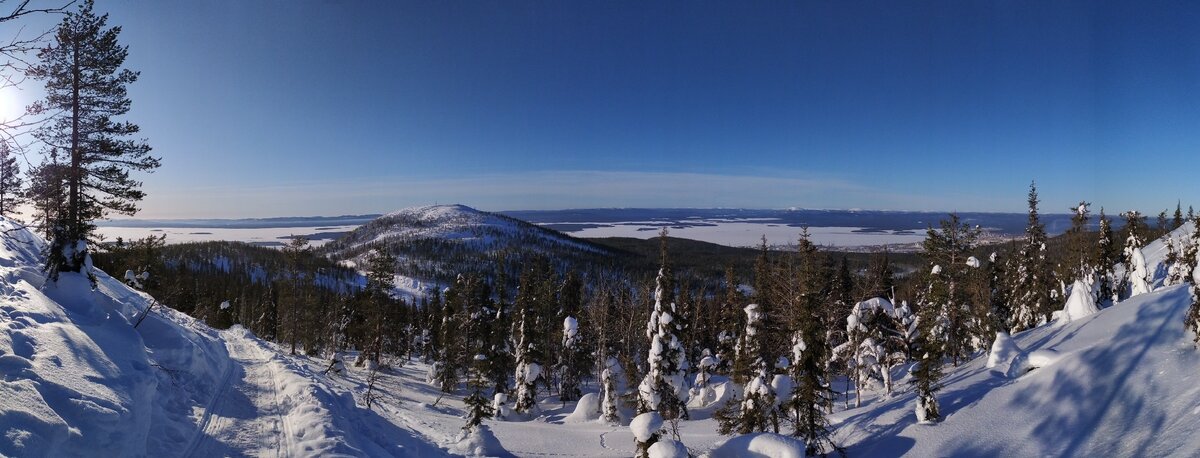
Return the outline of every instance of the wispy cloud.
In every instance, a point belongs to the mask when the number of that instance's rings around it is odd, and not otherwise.
[[[533,171],[507,174],[492,174],[447,178],[426,178],[398,177],[382,180],[300,183],[280,185],[207,187],[186,189],[151,190],[143,211],[144,217],[245,217],[299,215],[326,215],[383,212],[406,206],[434,203],[461,203],[489,210],[546,209],[610,207],[724,207],[779,208],[795,206],[817,208],[943,209],[950,199],[906,195],[896,190],[838,178],[729,175],[697,173],[609,171]]]

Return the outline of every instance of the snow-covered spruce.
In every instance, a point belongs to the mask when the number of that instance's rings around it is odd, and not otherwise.
[[[674,324],[675,305],[668,296],[671,282],[668,269],[664,266],[659,271],[656,283],[654,308],[647,323],[646,334],[651,343],[647,357],[648,371],[638,387],[638,411],[643,413],[653,411],[660,412],[666,419],[687,418],[687,411],[684,402],[687,393],[686,378],[687,362],[682,345],[676,334],[676,328]]]

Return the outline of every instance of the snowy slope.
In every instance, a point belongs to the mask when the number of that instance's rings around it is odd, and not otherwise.
[[[1012,339],[1030,359],[1046,365],[1014,378],[997,369],[986,369],[987,354],[956,368],[948,368],[939,397],[944,421],[935,425],[916,425],[912,393],[898,394],[889,399],[877,398],[864,407],[834,414],[838,437],[854,456],[1195,456],[1200,447],[1200,374],[1200,353],[1193,349],[1182,319],[1191,299],[1186,286],[1172,286],[1132,298],[1083,319],[1065,324],[1053,323],[1015,335]],[[1161,266],[1165,253],[1161,239],[1143,249],[1152,272],[1166,272]],[[1182,238],[1192,231],[1190,224],[1173,233]],[[1161,284],[1162,274],[1155,274],[1155,284]]]
[[[131,324],[154,300],[98,270],[96,290],[82,274],[62,274],[58,282],[48,282],[40,268],[44,241],[13,223],[0,218],[0,421],[0,456],[191,456],[262,455],[274,450],[289,456],[431,456],[445,452],[357,406],[351,392],[335,389],[317,368],[322,363],[281,354],[274,345],[262,341],[239,328],[219,332],[165,306],[157,306],[137,329]]]

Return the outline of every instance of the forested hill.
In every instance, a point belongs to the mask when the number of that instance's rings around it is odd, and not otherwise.
[[[624,262],[630,255],[624,251],[576,238],[504,215],[481,211],[462,205],[435,205],[406,208],[380,217],[321,247],[319,253],[352,266],[365,266],[366,256],[373,250],[385,250],[398,259],[397,272],[404,276],[448,285],[457,275],[471,273],[493,278],[503,269],[512,278],[516,278],[523,263],[537,257],[549,258],[560,271],[573,270],[583,272],[614,267]]]

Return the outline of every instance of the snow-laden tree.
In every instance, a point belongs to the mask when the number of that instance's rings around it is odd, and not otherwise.
[[[651,458],[650,448],[659,441],[663,433],[664,418],[656,411],[648,411],[639,415],[632,420],[629,427],[634,436],[636,449],[635,454],[635,458]]]
[[[792,380],[792,388],[779,407],[783,416],[792,426],[791,435],[802,439],[806,445],[807,456],[825,455],[834,451],[844,454],[840,448],[833,443],[830,425],[825,415],[827,409],[831,409],[833,402],[833,393],[829,386],[826,370],[826,358],[827,347],[822,340],[824,333],[822,324],[814,319],[794,333],[791,354],[794,363],[789,366],[789,374]]]
[[[1017,255],[1015,271],[1009,272],[1013,276],[1012,287],[1014,306],[1014,322],[1011,332],[1014,333],[1046,323],[1050,315],[1057,307],[1055,300],[1058,284],[1055,278],[1051,262],[1047,255],[1047,235],[1038,215],[1038,196],[1035,183],[1031,183],[1028,199],[1029,210],[1026,236]]]
[[[612,372],[620,366],[615,358],[608,358],[605,362],[600,374],[601,384],[601,420],[609,424],[617,424],[621,421],[618,405],[618,399],[619,395],[614,373]]]
[[[1148,293],[1152,290],[1150,284],[1152,274],[1149,270],[1141,246],[1129,245],[1126,252],[1129,260],[1128,268],[1130,269],[1128,274],[1130,286],[1130,297]]]
[[[438,325],[438,350],[428,378],[429,382],[445,393],[453,392],[459,381],[458,369],[464,347],[462,338],[456,337],[456,332],[461,324],[461,318],[454,307],[457,301],[448,297],[439,303],[441,303]]]
[[[586,360],[585,355],[581,354],[579,327],[578,321],[573,316],[568,316],[564,319],[563,326],[559,370],[560,375],[559,384],[560,399],[564,402],[578,400],[581,395],[579,386],[582,373],[581,369]]]
[[[1190,263],[1183,256],[1188,247],[1189,240],[1185,239],[1181,241],[1177,244],[1173,234],[1167,234],[1165,241],[1164,251],[1167,252],[1163,263],[1167,269],[1167,275],[1162,286],[1170,286],[1185,283],[1185,277],[1190,276]]]
[[[1068,281],[1073,281],[1091,273],[1094,268],[1092,258],[1092,247],[1087,235],[1087,227],[1090,216],[1090,203],[1081,200],[1075,207],[1071,208],[1072,214],[1071,226],[1066,233],[1068,247],[1066,259],[1061,264],[1062,268],[1060,277]]]
[[[665,419],[687,418],[687,411],[684,401],[687,391],[686,380],[687,362],[682,345],[677,335],[677,329],[674,322],[675,304],[670,299],[670,289],[672,285],[669,269],[664,265],[659,271],[656,282],[655,303],[646,327],[646,334],[650,344],[647,358],[648,370],[638,387],[638,411],[642,413],[653,411],[660,412]]]
[[[892,304],[885,298],[874,298],[856,304],[846,319],[846,333],[848,340],[833,350],[835,359],[845,362],[851,380],[855,383],[856,407],[861,406],[862,387],[872,380],[878,380],[886,393],[890,394],[892,387],[890,367],[905,360],[904,331],[897,327],[896,314]]]
[[[1189,248],[1182,257],[1191,265],[1191,274],[1186,280],[1190,285],[1191,304],[1185,316],[1185,327],[1195,335],[1194,344],[1200,350],[1200,220],[1192,218],[1193,229],[1188,246]]]
[[[1099,236],[1093,257],[1097,273],[1098,291],[1097,304],[1110,301],[1115,302],[1120,282],[1115,273],[1115,267],[1120,261],[1121,253],[1113,231],[1111,221],[1106,215],[1102,206],[1100,211],[1099,222]]]
[[[972,335],[970,327],[975,307],[971,304],[972,297],[970,286],[974,269],[968,263],[980,233],[980,229],[961,222],[957,214],[951,213],[948,219],[941,221],[938,229],[930,228],[923,246],[926,261],[930,267],[926,288],[920,292],[918,299],[922,314],[930,314],[929,320],[937,319],[938,336],[933,336],[946,357],[953,358],[956,363],[967,356],[971,350],[970,339]]]
[[[541,352],[533,338],[534,323],[530,313],[526,308],[522,308],[519,312],[517,327],[518,331],[517,340],[516,369],[514,377],[516,386],[516,398],[514,402],[514,410],[521,413],[527,413],[533,411],[537,406],[536,401],[537,383],[541,381],[543,376],[540,362]]]
[[[935,305],[950,298],[949,291],[944,285],[945,280],[940,278],[942,271],[936,264],[932,270],[933,276],[930,281],[921,310],[916,349],[919,355],[917,364],[912,369],[909,384],[913,386],[916,393],[915,413],[919,423],[934,423],[940,419],[939,408],[936,393],[940,388],[945,345],[947,321],[944,315],[937,314]]]
[[[762,332],[765,328],[764,317],[757,304],[749,304],[744,309],[746,316],[746,328],[742,334],[739,357],[746,361],[751,373],[743,387],[743,395],[741,399],[733,398],[713,415],[718,420],[718,431],[722,434],[744,434],[767,431],[769,427],[777,431],[778,425],[773,413],[776,397],[769,382],[770,371],[768,364],[762,357]]]
[[[1142,248],[1145,244],[1146,235],[1149,230],[1144,216],[1136,210],[1132,210],[1120,214],[1125,220],[1125,225],[1122,230],[1124,237],[1124,244],[1120,254],[1119,262],[1124,264],[1123,275],[1118,276],[1114,284],[1114,292],[1113,299],[1114,303],[1129,297],[1133,290],[1135,264],[1134,253]]]
[[[739,305],[743,301],[739,292],[733,266],[726,266],[724,283],[725,289],[724,300],[720,307],[719,320],[715,327],[719,330],[716,337],[717,363],[716,371],[725,374],[731,374],[737,352],[738,332],[742,314]]]

